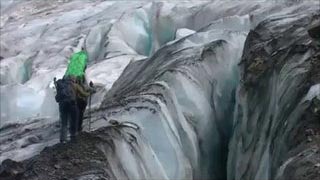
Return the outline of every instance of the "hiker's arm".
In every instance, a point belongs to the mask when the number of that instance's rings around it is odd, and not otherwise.
[[[80,96],[88,97],[90,94],[91,93],[87,92],[84,90],[83,89],[80,85],[76,84],[74,84],[74,87],[76,91],[80,94]]]

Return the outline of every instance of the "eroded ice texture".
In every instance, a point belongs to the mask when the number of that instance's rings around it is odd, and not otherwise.
[[[317,78],[319,70],[319,49],[313,45],[313,41],[308,32],[308,26],[319,20],[319,9],[315,6],[300,6],[300,10],[306,13],[297,13],[298,8],[292,7],[285,10],[264,21],[253,31],[249,33],[241,63],[242,79],[238,92],[234,122],[234,134],[229,145],[228,170],[228,180],[253,179],[257,180],[278,179],[317,179],[317,173],[311,169],[319,162],[317,153],[320,148],[314,137],[308,137],[308,131],[317,132],[319,118],[317,112],[320,93],[319,88],[319,78]],[[294,168],[300,169],[294,172]]]
[[[1,35],[1,98],[1,151],[0,162],[7,158],[23,160],[36,154],[44,147],[56,143],[58,135],[58,121],[57,105],[54,100],[54,88],[51,80],[55,77],[62,77],[70,55],[85,45],[89,54],[89,65],[87,71],[87,78],[103,89],[91,98],[95,110],[92,114],[92,131],[109,124],[103,117],[121,122],[134,122],[141,128],[139,133],[128,131],[138,139],[137,148],[145,152],[138,155],[126,149],[131,146],[124,140],[116,141],[114,150],[118,156],[112,157],[106,150],[106,157],[114,162],[123,165],[128,176],[138,179],[147,179],[151,177],[161,179],[216,179],[227,178],[228,141],[239,120],[233,118],[234,105],[236,100],[236,90],[240,79],[238,65],[242,56],[244,44],[250,29],[256,29],[261,21],[286,17],[291,21],[272,21],[269,29],[278,33],[283,33],[276,25],[286,25],[298,18],[300,14],[309,14],[313,8],[317,6],[317,2],[309,1],[297,4],[286,2],[256,1],[190,1],[183,3],[176,1],[147,2],[143,1],[83,1],[1,1]],[[232,144],[229,159],[228,178],[232,180],[243,172],[241,168],[249,164],[253,166],[245,154],[241,154],[241,145]],[[258,153],[257,160],[263,159],[259,169],[253,169],[256,178],[269,178],[268,172],[270,155],[266,153]],[[314,86],[306,97],[316,96],[318,86]],[[124,176],[118,171],[116,166],[111,166],[118,179]],[[30,136],[37,136],[35,141],[25,138]],[[284,71],[290,71],[292,65],[288,64]],[[267,153],[270,148],[259,148]],[[84,124],[87,131],[88,120]],[[108,146],[100,149],[108,150]],[[286,72],[281,77],[286,78]]]

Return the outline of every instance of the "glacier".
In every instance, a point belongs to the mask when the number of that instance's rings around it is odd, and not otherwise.
[[[220,1],[98,1],[88,0],[30,1],[20,0],[16,1],[1,1],[0,86],[1,108],[0,135],[0,177],[18,177],[22,179],[58,179],[62,177],[69,179],[206,179],[251,180],[314,179],[319,177],[320,128],[319,115],[320,104],[319,73],[319,40],[308,33],[308,28],[320,23],[319,1],[296,1],[292,0],[272,1]],[[92,109],[87,109],[85,116],[85,132],[79,135],[79,143],[63,145],[58,144],[59,128],[58,107],[54,99],[55,89],[52,81],[54,77],[61,78],[66,68],[69,56],[85,46],[89,55],[89,64],[86,74],[88,79],[93,81],[98,90],[92,97]]]

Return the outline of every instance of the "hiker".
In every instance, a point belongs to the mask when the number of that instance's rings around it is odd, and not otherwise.
[[[85,71],[87,63],[87,54],[84,50],[84,47],[80,52],[74,53],[71,57],[65,74],[63,78],[57,81],[54,79],[55,84],[57,91],[56,100],[59,104],[59,109],[61,122],[60,139],[60,143],[65,143],[67,138],[67,128],[69,123],[70,140],[73,141],[76,139],[76,135],[80,132],[82,124],[83,114],[86,107],[83,102],[91,94],[86,91],[83,84],[85,79]]]
[[[77,134],[78,124],[78,109],[76,101],[76,94],[73,86],[74,80],[71,78],[65,76],[64,78],[57,81],[55,79],[55,84],[57,91],[57,93],[55,97],[56,100],[59,104],[59,108],[61,125],[60,134],[60,141],[61,143],[65,143],[67,139],[67,128],[69,123],[69,129],[70,137],[71,141],[74,141]]]
[[[76,79],[76,83],[75,81],[74,86],[76,94],[76,99],[78,111],[78,121],[77,132],[81,132],[82,130],[82,126],[84,113],[87,105],[87,100],[90,95],[90,93],[94,92],[93,88],[89,87],[87,84],[86,78],[85,76],[85,72],[87,65],[88,56],[84,48],[82,48],[80,52],[75,53],[71,56],[69,65],[65,74],[65,76],[70,77],[75,77]],[[92,84],[92,82],[89,83]]]

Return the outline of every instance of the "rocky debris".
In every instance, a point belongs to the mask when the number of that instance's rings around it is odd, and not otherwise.
[[[320,160],[320,145],[319,147],[320,142],[320,138],[318,138],[316,143],[314,143],[310,145],[304,150],[304,154],[303,154],[299,156],[293,156],[294,160],[287,164],[283,174],[284,175],[278,178],[280,180],[317,180],[320,176],[320,170],[318,166],[317,165],[319,164]]]
[[[161,179],[167,178],[161,174],[161,167],[155,163],[156,159],[152,153],[150,153],[149,145],[142,141],[140,134],[138,129],[126,123],[122,123],[105,127],[90,133],[84,132],[77,136],[76,141],[71,141],[65,144],[57,144],[51,147],[46,147],[39,155],[21,162],[17,162],[10,160],[5,160],[0,167],[0,179],[9,180],[59,180],[64,179],[68,180],[109,179],[129,179],[134,176],[140,177],[142,179],[150,179],[155,176]]]
[[[13,161],[9,159],[3,161],[0,167],[0,179],[5,180],[12,180],[17,179],[21,177],[25,170],[25,168],[23,164],[18,162]]]
[[[112,140],[100,139],[103,134],[107,135],[113,131],[105,127],[94,134],[83,133],[78,136],[77,142],[70,142],[66,144],[59,144],[44,149],[40,154],[33,158],[22,162],[15,162],[10,160],[6,160],[2,163],[1,168],[0,178],[15,179],[42,180],[44,179],[49,180],[76,179],[85,176],[91,175],[93,177],[98,177],[110,179],[114,179],[115,178],[110,169],[109,161],[99,147],[99,144],[103,143],[110,144],[110,148],[112,149]]]

